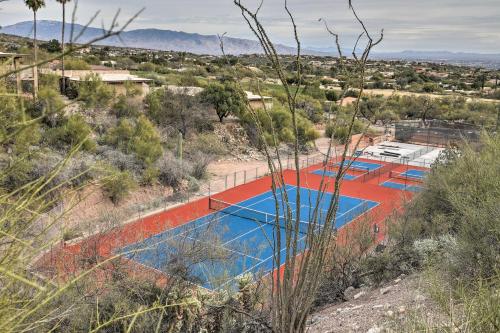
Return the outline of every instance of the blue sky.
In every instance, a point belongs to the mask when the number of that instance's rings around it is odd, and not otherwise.
[[[446,50],[460,52],[500,53],[500,0],[353,0],[360,15],[374,35],[383,27],[386,36],[378,51],[426,50]],[[95,25],[100,26],[102,22],[110,22],[116,9],[121,8],[123,21],[143,6],[147,8],[130,28],[152,28],[167,29],[205,34],[214,34],[226,32],[232,37],[253,38],[242,19],[240,13],[230,0],[80,0],[77,16],[79,23],[84,23],[97,9],[101,9],[101,14]],[[321,17],[326,19],[333,28],[340,33],[343,43],[346,47],[351,46],[360,29],[348,9],[347,0],[289,0],[289,5],[295,16],[298,24],[300,37],[304,45],[310,47],[332,47],[332,41],[318,20]],[[261,18],[275,41],[293,46],[293,40],[288,19],[283,9],[284,0],[265,0],[261,13]],[[0,4],[0,25],[6,25],[31,19],[32,15],[23,5],[23,0],[10,0]],[[47,0],[47,7],[38,12],[40,19],[60,19],[60,5],[54,0]],[[250,7],[255,7],[259,1],[255,0],[242,0]]]

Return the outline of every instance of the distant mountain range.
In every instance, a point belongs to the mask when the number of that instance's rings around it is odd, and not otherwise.
[[[140,48],[170,51],[182,51],[200,54],[221,55],[219,38],[215,35],[205,35],[168,30],[150,29],[140,29],[136,30],[124,31],[119,37],[112,37],[97,43],[103,45]],[[224,48],[226,53],[235,55],[261,53],[263,52],[260,44],[256,41],[244,39],[224,37]],[[40,40],[60,39],[62,23],[57,21],[51,21],[43,20],[38,22],[37,27],[37,35]],[[26,21],[0,28],[0,33],[9,34],[22,37],[33,37],[33,23],[30,21]],[[84,43],[103,35],[103,29],[90,27],[89,26],[77,42]],[[282,54],[293,54],[294,48],[281,45],[276,45],[278,51]],[[74,36],[78,35],[84,27],[75,23],[74,30]],[[66,31],[70,31],[71,25],[66,23]]]
[[[205,35],[168,30],[150,29],[138,29],[123,32],[119,38],[114,37],[103,40],[99,44],[112,46],[140,48],[171,51],[182,51],[200,54],[220,55],[221,53],[218,36],[212,35]],[[438,62],[466,65],[482,66],[493,68],[500,68],[500,54],[458,53],[443,51],[404,51],[400,52],[373,52],[371,59],[421,61]],[[260,44],[254,40],[224,37],[224,45],[226,53],[232,55],[263,53]],[[42,40],[59,39],[62,23],[58,21],[43,20],[38,22],[37,29],[38,38]],[[31,21],[26,21],[0,28],[0,33],[8,34],[23,37],[33,37],[33,25]],[[84,43],[102,35],[104,30],[98,28],[88,27],[77,43]],[[337,55],[336,49],[330,48],[316,48],[310,47],[302,52],[311,55]],[[295,53],[295,48],[283,45],[277,43],[276,48],[280,54],[291,54]],[[74,36],[78,35],[84,27],[78,24],[74,25]],[[71,26],[67,23],[66,30],[70,30]],[[351,53],[346,51],[346,55]]]

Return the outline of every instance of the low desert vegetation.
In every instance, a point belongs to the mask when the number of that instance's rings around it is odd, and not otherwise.
[[[62,96],[58,77],[47,73],[25,90],[33,93],[33,98],[13,94],[15,83],[9,75],[0,74],[0,302],[0,332],[306,332],[309,315],[316,307],[343,300],[345,289],[363,284],[377,285],[400,275],[414,273],[424,275],[432,287],[429,292],[449,320],[440,327],[428,327],[421,313],[411,322],[393,324],[397,331],[499,332],[500,276],[500,143],[498,131],[500,104],[472,101],[459,97],[364,96],[364,88],[385,88],[389,82],[378,72],[367,83],[365,70],[371,50],[384,39],[370,35],[349,0],[348,4],[366,37],[364,52],[351,59],[339,57],[330,68],[315,68],[307,57],[278,55],[258,16],[237,0],[233,2],[266,52],[264,56],[224,56],[210,59],[181,52],[156,53],[142,50],[110,52],[111,47],[92,46],[90,53],[66,54],[63,69],[86,70],[103,63],[152,79],[148,94],[129,83],[121,95],[94,73],[66,87]],[[237,147],[222,139],[232,125],[265,157],[272,176],[273,194],[283,196],[284,226],[276,229],[276,248],[283,237],[287,244],[285,251],[274,251],[274,269],[285,255],[286,264],[274,280],[247,275],[238,277],[235,288],[208,292],[193,286],[197,283],[189,265],[220,257],[222,253],[185,241],[183,250],[163,267],[170,279],[133,272],[118,252],[104,258],[99,248],[109,246],[105,233],[117,231],[121,223],[133,217],[132,209],[121,215],[106,214],[85,222],[89,230],[81,230],[64,224],[69,198],[82,203],[89,190],[99,191],[110,206],[120,208],[135,191],[160,188],[165,194],[147,208],[156,209],[168,199],[179,201],[197,191],[211,177],[207,171],[211,161],[233,154]],[[370,133],[370,124],[389,125],[399,120],[428,120],[432,119],[471,123],[485,130],[481,141],[448,147],[433,166],[422,192],[400,212],[390,217],[386,245],[375,247],[372,230],[363,227],[348,235],[344,246],[336,243],[335,215],[338,207],[339,187],[335,187],[323,230],[318,233],[308,229],[306,243],[309,251],[303,252],[297,236],[299,216],[294,216],[284,188],[281,151],[291,152],[299,183],[300,154],[313,148],[321,128],[332,143],[347,147],[353,134]],[[445,93],[439,83],[416,71],[399,68],[393,76],[397,85],[418,92]],[[36,35],[32,43],[22,39],[9,51],[34,53],[35,68],[60,55],[64,47],[54,40],[36,46]],[[272,98],[274,105],[255,108],[249,104],[244,90]],[[64,251],[64,243],[91,234],[80,246],[80,256]],[[295,19],[284,2],[298,48],[300,44]],[[34,14],[44,6],[44,1],[25,1]],[[43,253],[56,254],[48,264],[38,262]],[[478,75],[474,84],[484,90],[485,78]],[[217,244],[219,235],[206,235],[208,244]],[[341,103],[347,96],[355,99],[350,105]],[[200,94],[190,92],[192,87],[204,89]],[[318,216],[312,216],[311,225],[318,223]],[[336,90],[324,88],[339,83]],[[343,160],[350,158],[344,148]]]

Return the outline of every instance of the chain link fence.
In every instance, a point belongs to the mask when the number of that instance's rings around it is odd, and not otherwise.
[[[399,122],[395,124],[395,137],[397,141],[411,143],[423,143],[427,145],[442,146],[446,146],[459,143],[465,140],[469,142],[479,142],[480,138],[480,131],[478,127],[473,125],[460,123],[453,123],[436,120],[429,120],[425,124],[421,121],[411,121]]]

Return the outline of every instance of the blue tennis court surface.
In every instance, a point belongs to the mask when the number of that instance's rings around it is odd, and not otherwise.
[[[405,176],[409,178],[423,179],[428,173],[428,171],[419,170],[415,169],[410,169],[406,171],[401,173],[401,176]]]
[[[355,169],[357,169],[369,171],[373,171],[381,167],[383,165],[376,163],[372,163],[355,160],[354,160],[350,166],[350,168]],[[346,166],[352,161],[347,159],[346,159],[344,165],[345,166]],[[336,163],[335,162],[335,166],[340,166],[340,162]]]
[[[218,212],[213,213],[120,249],[127,258],[165,273],[183,277],[199,285],[209,289],[235,288],[236,284],[235,277],[249,273],[256,276],[270,272],[273,268],[274,240],[276,236],[276,225],[261,222],[265,217],[258,214],[276,216],[275,199],[270,191],[228,207]],[[335,223],[337,229],[376,206],[376,202],[341,195]],[[321,193],[316,191],[302,188],[300,190],[302,198],[300,208],[295,201],[298,187],[287,185],[289,201],[293,216],[300,211],[302,221],[308,221],[313,211],[308,202],[315,203]],[[318,219],[320,225],[325,219],[326,211],[332,198],[331,194],[323,193],[320,200]],[[281,232],[281,251],[283,255],[280,264],[284,264],[285,234]],[[235,216],[239,211],[233,207],[239,207],[247,215],[253,215],[257,218]],[[305,247],[304,233],[298,233],[302,249]],[[279,208],[282,216],[283,208]]]
[[[335,178],[337,176],[337,172],[331,171],[324,171],[324,169],[319,169],[312,172],[311,173],[323,176],[323,174],[327,177]],[[357,176],[352,175],[348,174],[344,174],[343,179],[348,180],[353,180],[357,178]]]
[[[402,190],[414,192],[419,192],[423,190],[423,188],[419,186],[411,185],[404,184],[390,181],[387,181],[383,183],[382,182],[381,186]]]

